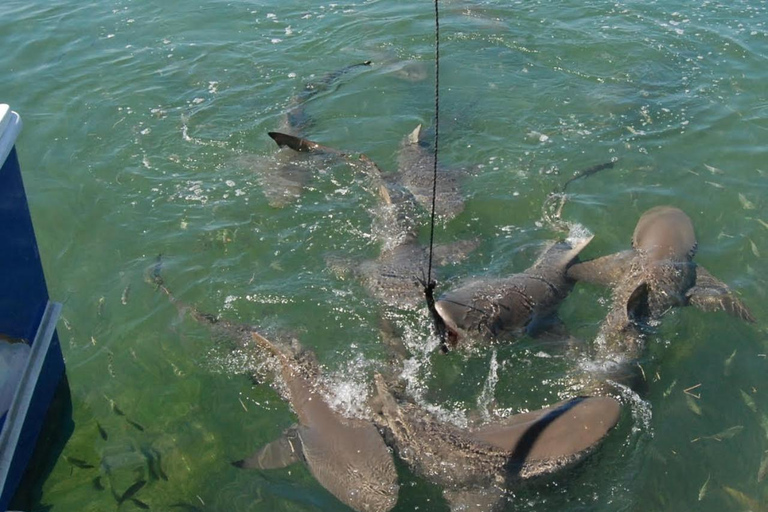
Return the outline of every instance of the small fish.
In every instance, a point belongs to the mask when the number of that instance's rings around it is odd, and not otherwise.
[[[713,174],[724,174],[724,172],[720,169],[710,165],[704,164],[705,168],[711,172]]]
[[[147,504],[135,498],[131,498],[131,500],[130,501],[140,508],[145,510],[149,510],[150,508]]]
[[[699,416],[703,415],[702,414],[702,411],[700,407],[696,402],[694,398],[690,395],[686,394],[685,397],[688,408],[695,414]]]
[[[121,304],[125,306],[128,302],[129,295],[131,287],[131,286],[132,285],[128,284],[123,291],[121,297]]]
[[[663,393],[663,397],[665,397],[665,398],[669,396],[676,385],[677,384],[677,380],[675,379],[670,385]]]
[[[104,441],[108,440],[108,434],[98,421],[97,420],[96,425],[100,436]]]
[[[145,429],[144,427],[136,422],[126,418],[126,422],[136,429],[143,432]]]
[[[708,477],[700,489],[698,495],[698,501],[702,501],[703,499],[706,495],[708,491],[708,485],[710,481],[711,475],[709,473]]]
[[[713,182],[709,181],[705,181],[706,184],[709,184],[717,188],[723,189],[724,187],[724,186],[718,183]]]
[[[736,348],[732,353],[726,360],[724,364],[724,373],[723,371],[724,376],[730,376],[731,372],[731,367],[735,356],[737,352]]]
[[[757,413],[757,410],[756,405],[754,401],[750,395],[742,390],[740,390],[741,395],[744,402],[747,407],[755,413]]]
[[[700,440],[710,439],[718,441],[721,441],[725,439],[729,439],[735,436],[741,432],[745,428],[741,425],[736,425],[729,428],[719,433],[713,435],[700,437],[693,440],[690,442],[696,442]]]
[[[760,253],[756,245],[752,239],[748,239],[750,243],[752,252],[757,258],[760,258]]]
[[[118,503],[122,503],[132,498],[147,482],[143,479],[136,482],[128,488],[118,500]]]
[[[757,218],[753,219],[755,220],[761,224],[761,225],[767,229],[768,229],[768,223],[767,223],[761,219]]]
[[[125,416],[124,412],[117,406],[115,402],[110,399],[111,408],[113,412],[119,416]]]
[[[151,447],[141,446],[140,450],[147,462],[147,466],[151,480],[157,480],[162,479],[166,481],[169,479],[162,469],[160,462],[160,453]]]
[[[94,488],[98,491],[103,491],[105,488],[101,481],[102,477],[101,476],[97,476],[92,480],[92,484]]]
[[[768,472],[768,451],[765,451],[763,455],[757,476],[758,483],[762,482]]]
[[[90,469],[96,467],[91,464],[83,460],[67,456],[63,456],[65,460],[72,465],[81,469]]]
[[[745,210],[753,210],[755,209],[755,205],[750,201],[741,193],[738,194],[738,195],[740,203]]]
[[[105,297],[103,296],[99,298],[97,308],[97,313],[98,317],[102,317],[104,312],[105,306]]]
[[[153,448],[149,449],[153,457],[156,466],[156,470],[159,475],[163,480],[168,481],[168,477],[162,468],[162,463],[161,456],[160,452]]]

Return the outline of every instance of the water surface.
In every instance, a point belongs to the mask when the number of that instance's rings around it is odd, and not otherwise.
[[[307,134],[324,144],[369,154],[384,170],[395,170],[400,140],[418,124],[433,124],[433,5],[382,0],[354,3],[259,2],[31,1],[5,0],[0,6],[0,99],[20,113],[25,125],[17,144],[51,296],[65,303],[59,329],[71,387],[75,430],[43,486],[38,511],[107,510],[138,480],[148,482],[133,496],[154,510],[329,511],[343,507],[301,465],[274,472],[244,472],[229,465],[277,436],[294,421],[290,409],[269,386],[249,380],[250,360],[229,354],[207,328],[183,316],[144,279],[162,253],[166,282],[184,301],[227,318],[294,335],[319,355],[340,407],[359,412],[374,368],[388,357],[379,337],[378,305],[354,279],[341,279],[325,265],[330,256],[362,261],[376,256],[369,211],[376,204],[358,171],[342,164],[310,165],[308,188],[300,199],[275,209],[264,194],[264,175],[277,164],[276,148],[265,132],[278,128],[293,96],[328,72],[369,59],[372,67],[344,76],[335,88],[316,94],[305,107],[313,122]],[[541,207],[549,192],[581,169],[616,158],[616,168],[572,185],[563,217],[595,233],[587,257],[627,248],[634,224],[645,209],[660,204],[676,204],[692,217],[699,240],[698,262],[737,290],[759,321],[754,325],[688,308],[670,312],[649,340],[644,370],[650,384],[644,396],[625,394],[622,420],[596,455],[574,470],[513,492],[510,510],[734,510],[768,506],[768,484],[757,475],[768,450],[768,387],[765,332],[768,170],[768,6],[765,1],[717,2],[449,2],[441,4],[441,163],[469,169],[463,182],[467,209],[451,222],[438,224],[438,242],[478,237],[482,243],[466,262],[447,268],[441,289],[468,275],[512,272],[529,266],[545,242],[560,235],[542,222]],[[573,364],[559,348],[530,339],[496,350],[497,382],[492,377],[492,351],[442,357],[422,348],[433,345],[423,311],[397,315],[416,357],[410,379],[421,399],[458,424],[482,410],[515,412],[539,407],[575,393],[568,376]],[[609,298],[605,290],[578,285],[560,313],[573,335],[592,344]],[[448,510],[438,489],[399,466],[402,489],[396,510]]]

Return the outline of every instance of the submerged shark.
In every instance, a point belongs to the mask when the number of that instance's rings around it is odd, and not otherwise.
[[[373,211],[373,232],[383,245],[377,260],[365,262],[351,269],[371,294],[389,306],[405,308],[412,308],[424,302],[423,290],[418,279],[425,276],[428,263],[429,249],[418,241],[418,206],[414,195],[399,183],[385,176],[376,164],[365,155],[354,155],[321,145],[315,142],[285,134],[270,132],[270,136],[282,147],[288,147],[298,152],[340,157],[355,165],[361,165],[366,175],[370,178],[378,199],[378,205]],[[433,255],[436,266],[459,262],[478,245],[476,239],[435,246]],[[338,266],[348,266],[343,262],[331,262]]]
[[[267,339],[250,326],[232,323],[181,304],[171,293],[156,272],[154,281],[180,309],[191,312],[195,319],[222,329],[245,350],[258,349],[257,355],[262,359],[270,358],[274,364],[270,367],[276,389],[291,406],[299,421],[286,430],[280,438],[266,445],[249,457],[233,464],[238,467],[266,470],[285,467],[297,462],[303,462],[320,484],[344,504],[359,512],[387,512],[396,505],[399,488],[393,458],[379,432],[372,422],[361,419],[345,417],[331,407],[319,384],[320,369],[312,353],[297,346],[282,346]]]
[[[438,176],[435,184],[434,168],[435,160],[434,150],[424,137],[423,126],[419,125],[403,139],[398,156],[398,180],[426,210],[431,211],[434,190],[435,208],[436,215],[446,221],[452,219],[464,210],[464,199],[460,192],[458,181],[458,170],[449,168],[439,165],[437,169]]]
[[[442,487],[446,498],[451,504],[453,510],[480,510],[477,505],[482,503],[483,510],[496,510],[502,501],[504,492],[517,482],[552,473],[583,460],[619,421],[620,403],[612,397],[576,397],[536,411],[518,414],[478,427],[463,429],[441,421],[415,403],[394,394],[382,375],[376,374],[375,379],[376,395],[373,401],[374,421],[382,431],[388,444],[393,446],[399,457],[417,474]]]
[[[553,318],[559,305],[573,288],[573,281],[565,274],[581,251],[591,241],[592,235],[551,244],[531,267],[522,272],[506,277],[486,277],[472,279],[455,289],[442,294],[434,306],[446,329],[446,344],[451,348],[470,343],[474,338],[499,339],[518,337],[524,334],[535,335],[547,320]]]
[[[650,321],[659,319],[672,307],[691,305],[706,311],[724,311],[750,323],[755,321],[750,311],[728,286],[693,261],[698,245],[691,219],[680,209],[670,206],[659,206],[647,210],[639,220],[632,236],[632,249],[573,265],[567,270],[568,278],[612,287],[612,306],[600,329],[598,355],[616,362],[625,362],[640,357],[643,345],[642,328]]]
[[[292,152],[282,152],[275,156],[277,161],[263,171],[260,182],[270,205],[274,207],[283,207],[298,198],[306,186],[310,176],[313,166],[306,156],[297,155]],[[372,62],[366,61],[361,63],[350,65],[325,75],[317,81],[307,83],[301,91],[290,99],[288,108],[277,131],[301,137],[312,124],[311,118],[307,115],[305,106],[308,101],[320,92],[327,90],[342,76],[361,67],[369,66]]]

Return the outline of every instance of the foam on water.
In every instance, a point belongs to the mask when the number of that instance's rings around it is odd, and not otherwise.
[[[483,389],[477,399],[477,405],[483,418],[488,421],[491,417],[491,413],[489,408],[495,399],[495,389],[499,379],[498,374],[499,365],[497,359],[497,351],[494,347],[492,351],[488,375],[484,383]]]
[[[365,419],[370,417],[368,403],[371,393],[370,378],[377,363],[369,360],[362,354],[357,354],[354,358],[345,362],[342,367],[330,374],[324,376],[323,381],[326,391],[326,398],[333,409],[345,416]]]

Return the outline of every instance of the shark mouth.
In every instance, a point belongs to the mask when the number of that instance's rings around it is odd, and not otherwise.
[[[465,307],[464,305],[444,300],[440,300],[435,303],[435,308],[441,320],[443,321],[445,329],[445,339],[441,348],[445,352],[456,346],[463,336],[462,332],[453,318],[457,308]]]

